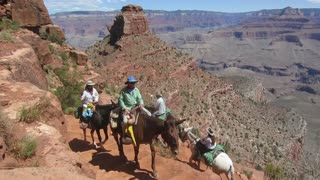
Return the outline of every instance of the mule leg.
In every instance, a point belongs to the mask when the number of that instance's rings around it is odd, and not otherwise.
[[[108,139],[109,137],[108,136],[108,132],[107,127],[104,127],[103,129],[105,136],[105,138],[102,143],[104,144]]]
[[[157,179],[158,177],[158,176],[155,164],[155,157],[156,153],[154,145],[154,144],[153,140],[151,144],[150,142],[150,147],[152,158],[152,165],[153,173],[153,177]]]
[[[86,129],[83,129],[84,141],[88,141],[86,139]]]
[[[138,144],[135,146],[134,147],[135,156],[134,159],[136,163],[137,169],[140,169],[140,165],[138,161],[139,148],[140,144]]]
[[[92,129],[91,128],[90,135],[91,133],[92,143],[95,147],[96,149],[97,147],[97,145],[95,141],[94,140],[94,129]]]
[[[102,138],[100,132],[100,130],[98,128],[96,131],[99,141],[99,145],[103,144],[102,143]]]
[[[126,161],[127,159],[125,155],[123,149],[123,145],[121,141],[120,139],[119,141],[119,135],[116,131],[112,130],[113,136],[116,142],[118,147],[119,155],[125,159]]]

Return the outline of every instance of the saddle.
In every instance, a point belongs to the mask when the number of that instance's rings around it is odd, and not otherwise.
[[[204,159],[206,164],[211,166],[212,165],[214,160],[221,152],[225,152],[225,151],[222,145],[219,144],[218,143],[214,149],[207,152],[203,154]]]

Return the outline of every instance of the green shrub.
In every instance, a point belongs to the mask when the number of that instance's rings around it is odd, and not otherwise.
[[[35,139],[28,136],[26,136],[22,138],[21,143],[21,157],[24,159],[26,159],[31,157],[36,154],[35,153],[37,146],[37,141]]]
[[[40,117],[42,112],[41,111],[39,107],[37,106],[39,105],[37,105],[27,108],[24,106],[23,106],[18,115],[19,121],[21,121],[29,124],[38,120],[39,120]]]
[[[7,132],[10,125],[10,121],[8,121],[8,117],[7,119],[0,111],[0,136],[3,136],[4,140],[6,140],[8,136],[8,132]]]
[[[63,85],[63,86],[57,88],[55,92],[54,92],[60,101],[61,102],[64,113],[69,113],[69,108],[72,107],[77,107],[81,106],[81,104],[80,97],[83,90],[83,83],[79,82],[80,77],[81,79],[81,74],[75,71],[71,73],[67,67],[62,67],[54,70],[54,72],[59,78]]]
[[[19,28],[19,22],[15,21],[11,21],[11,20],[6,18],[2,18],[0,21],[0,31],[5,30],[11,31],[15,32],[15,31],[19,30],[20,26]]]
[[[11,140],[9,146],[9,148],[10,152],[14,155],[16,159],[26,159],[30,158],[35,154],[37,146],[37,141],[33,138],[29,136],[25,136],[20,140]]]
[[[62,52],[60,55],[60,57],[61,57],[63,61],[67,61],[69,57],[67,53],[66,52]]]
[[[266,176],[270,178],[271,179],[282,179],[284,176],[284,172],[282,168],[272,164],[273,163],[268,163],[265,168],[265,170]]]
[[[49,43],[48,47],[51,53],[54,54],[56,53],[56,49],[50,44]]]
[[[63,42],[62,39],[61,39],[55,34],[49,34],[46,32],[40,32],[39,35],[42,39],[48,40],[54,43],[60,44],[60,46]]]
[[[1,31],[0,34],[0,42],[15,42],[15,38],[11,36],[10,32],[6,31]]]

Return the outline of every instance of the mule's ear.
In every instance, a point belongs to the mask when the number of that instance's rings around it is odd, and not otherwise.
[[[175,124],[176,126],[181,124],[182,123],[188,119],[181,119],[183,120],[179,120],[175,122]]]
[[[115,105],[116,104],[112,99],[111,101],[112,105]]]

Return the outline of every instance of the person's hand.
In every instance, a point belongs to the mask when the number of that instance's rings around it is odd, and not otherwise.
[[[143,105],[141,104],[137,106],[141,109],[143,108]]]
[[[130,114],[130,111],[127,109],[125,109],[124,114],[126,115]]]

